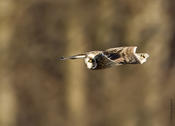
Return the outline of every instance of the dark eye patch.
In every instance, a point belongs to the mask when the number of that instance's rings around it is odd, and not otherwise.
[[[89,59],[88,62],[93,63],[96,61],[93,59]]]

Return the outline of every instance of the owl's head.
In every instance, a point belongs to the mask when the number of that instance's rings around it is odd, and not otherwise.
[[[88,54],[86,58],[85,57],[85,62],[87,66],[88,69],[95,69],[97,66],[96,58],[94,57],[97,55],[93,54]]]
[[[85,63],[86,64],[88,69],[93,69],[91,70],[96,69],[97,65],[96,58],[95,59],[96,53],[97,52],[93,51],[92,52],[85,54],[80,54],[72,56],[65,58],[66,57],[61,57],[60,60],[75,59],[84,59]]]

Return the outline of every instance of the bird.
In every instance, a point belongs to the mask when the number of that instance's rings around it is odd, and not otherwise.
[[[120,47],[110,48],[103,51],[91,51],[81,54],[74,55],[69,57],[62,57],[58,58],[61,60],[76,59],[84,59],[85,64],[86,64],[88,69],[93,70],[97,70],[102,69],[109,68],[113,66],[121,65],[132,64],[142,64],[148,60],[146,59],[150,56],[149,55],[148,53],[136,53],[137,46],[127,46],[125,47]]]

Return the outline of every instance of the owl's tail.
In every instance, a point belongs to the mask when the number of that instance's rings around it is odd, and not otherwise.
[[[80,54],[76,55],[68,57],[64,58],[66,57],[61,57],[58,59],[62,60],[73,59],[82,59],[86,57],[86,54]]]
[[[135,54],[141,65],[142,64],[145,62],[146,62],[146,61],[149,56],[149,54],[147,53],[137,53]]]
[[[142,64],[147,61],[147,59],[149,56],[149,54],[145,53],[135,53],[136,57],[140,63],[141,64]]]
[[[130,57],[127,58],[130,59],[131,63],[136,64],[142,64],[147,61],[147,59],[149,56],[149,54],[145,53],[136,53],[137,46],[136,48],[136,46],[134,47],[129,47],[131,48],[127,50],[130,51]]]
[[[120,55],[121,57],[116,60],[116,61],[120,63],[118,64],[143,64],[145,61],[146,63],[146,61],[149,56],[149,54],[145,53],[136,53],[136,51],[137,47],[135,46],[131,47],[125,47],[121,50]]]

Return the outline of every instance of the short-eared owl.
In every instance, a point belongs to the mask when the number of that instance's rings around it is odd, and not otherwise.
[[[136,51],[137,47],[135,46],[131,47],[121,47],[111,48],[104,51],[92,51],[82,54],[80,54],[72,56],[66,58],[62,57],[60,58],[61,60],[74,59],[84,59],[85,63],[89,69],[94,70],[107,68],[116,65],[133,64],[143,64],[149,56],[147,53],[136,53]]]

